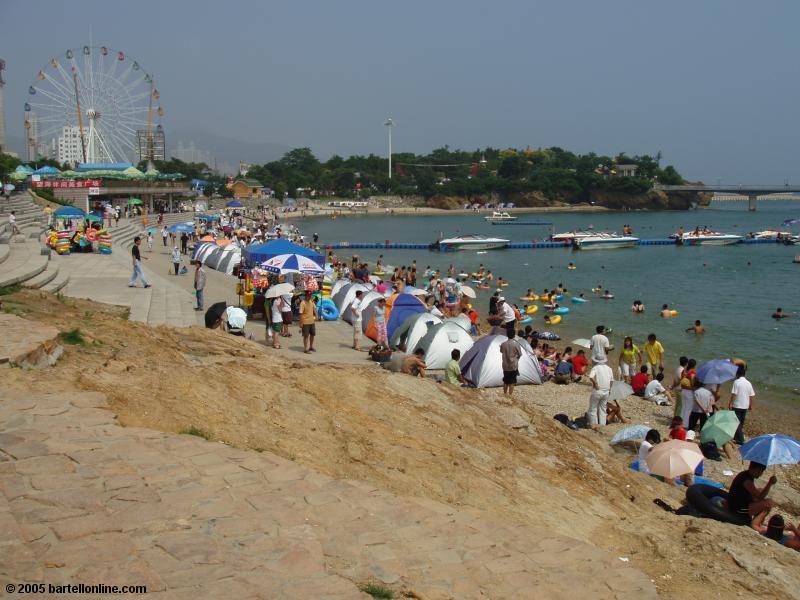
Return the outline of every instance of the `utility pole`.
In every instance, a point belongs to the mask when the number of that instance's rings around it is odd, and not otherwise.
[[[384,124],[388,129],[389,156],[389,172],[388,170],[389,179],[392,179],[392,130],[395,124],[391,118],[388,118]]]

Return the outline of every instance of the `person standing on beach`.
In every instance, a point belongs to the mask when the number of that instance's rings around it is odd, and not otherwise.
[[[175,246],[171,253],[172,262],[174,270],[174,275],[179,275],[179,271],[181,262],[181,254],[177,246]]]
[[[313,346],[315,337],[315,324],[317,317],[317,310],[316,305],[313,300],[311,291],[306,291],[304,298],[301,302],[299,307],[300,323],[302,332],[304,347],[304,353],[308,354],[312,352],[317,352]]]
[[[631,379],[636,373],[636,367],[641,358],[641,352],[635,344],[630,336],[625,336],[619,359],[619,365],[623,378],[626,383],[631,383]]]
[[[647,358],[647,365],[651,375],[655,378],[656,372],[663,372],[664,369],[663,358],[665,351],[662,345],[657,339],[656,334],[652,333],[648,335],[647,341],[644,346],[644,351]]]
[[[9,224],[11,231],[12,235],[16,235],[20,233],[20,231],[17,225],[16,220],[15,211],[11,211],[8,217]]]
[[[389,346],[387,337],[387,333],[385,317],[385,309],[386,303],[384,298],[378,299],[376,308],[374,314],[374,321],[376,329],[377,337],[376,343],[385,347]]]
[[[521,345],[515,339],[515,330],[512,328],[506,331],[508,339],[500,345],[500,350],[502,358],[503,382],[503,393],[511,398],[515,386],[517,382],[519,361],[522,355]]]
[[[591,338],[590,342],[591,352],[592,350],[591,359],[594,365],[607,363],[607,350],[610,349],[610,344],[608,338],[604,335],[605,327],[599,324],[596,328],[596,334]]]
[[[145,288],[150,288],[151,286],[146,280],[142,271],[141,264],[142,259],[139,248],[141,244],[141,237],[137,235],[134,239],[134,244],[131,249],[133,272],[132,277],[127,287],[135,287],[135,285],[137,278],[141,280]]]
[[[744,439],[743,428],[748,411],[752,411],[755,394],[753,386],[745,377],[746,368],[740,364],[737,370],[737,374],[731,390],[731,397],[727,408],[734,410],[739,421],[739,425],[734,436],[734,442],[740,445],[744,443]]]
[[[501,296],[497,298],[497,309],[501,319],[501,326],[505,328],[509,338],[514,337],[510,334],[516,330],[516,316],[511,305],[506,302],[504,297]]]
[[[589,373],[589,378],[592,386],[592,390],[589,401],[589,407],[587,418],[590,428],[595,429],[599,426],[605,426],[607,422],[607,409],[608,399],[613,378],[613,371],[606,363],[598,363],[593,366]]]
[[[357,290],[355,296],[355,300],[351,303],[350,308],[352,314],[353,334],[353,349],[357,351],[361,351],[360,345],[362,333],[362,303],[363,291]]]
[[[167,246],[168,233],[166,225],[164,225],[161,230],[162,242],[164,247],[168,247]]]
[[[152,231],[148,230],[147,235],[148,252],[152,252],[154,239],[153,238]]]
[[[196,294],[196,304],[195,311],[203,311],[204,299],[203,294],[206,283],[206,273],[200,260],[195,260],[196,269],[194,279],[194,287]]]

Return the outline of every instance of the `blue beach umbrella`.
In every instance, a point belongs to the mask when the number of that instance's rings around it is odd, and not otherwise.
[[[58,218],[81,218],[85,217],[85,212],[77,207],[71,206],[62,206],[55,210],[54,216]]]
[[[323,267],[312,259],[308,257],[296,254],[284,254],[273,257],[262,263],[262,267],[269,272],[279,274],[294,272],[312,275],[322,275],[324,271]]]
[[[765,465],[780,464],[796,464],[800,462],[800,442],[793,438],[782,434],[764,434],[750,440],[738,448],[743,459],[757,462]]]
[[[229,201],[226,205],[226,207],[231,208],[243,208],[244,206],[243,204],[235,200],[231,200],[233,201]]]
[[[610,441],[611,446],[612,445],[629,441],[640,441],[644,440],[651,427],[644,425],[633,425],[620,430],[614,435]]]
[[[194,232],[195,228],[193,224],[187,223],[178,223],[180,224],[173,225],[167,228],[168,231],[185,233],[190,233]]]
[[[716,359],[705,362],[698,366],[696,373],[696,378],[704,384],[720,384],[731,380],[736,377],[738,366],[727,359]]]

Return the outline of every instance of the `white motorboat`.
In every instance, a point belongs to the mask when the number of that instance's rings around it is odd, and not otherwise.
[[[633,247],[637,245],[639,241],[637,237],[607,233],[599,233],[589,236],[576,237],[573,241],[573,247],[576,249],[605,249]]]
[[[696,231],[685,233],[677,237],[678,244],[690,246],[707,245],[727,245],[739,243],[743,240],[743,237],[738,235],[704,230],[705,231]]]
[[[510,240],[499,238],[476,235],[465,235],[456,237],[443,239],[431,244],[431,249],[444,251],[467,250],[486,250],[506,247],[510,242]]]
[[[753,234],[753,239],[762,240],[776,240],[791,237],[792,233],[788,231],[780,230],[763,230]]]
[[[558,242],[573,243],[574,240],[597,235],[595,232],[583,230],[574,230],[571,232],[567,232],[551,235],[551,241]]]
[[[495,211],[490,215],[483,218],[489,222],[502,222],[515,221],[518,217],[510,215],[508,212],[501,212]]]

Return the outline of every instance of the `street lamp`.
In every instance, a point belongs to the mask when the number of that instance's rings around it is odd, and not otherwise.
[[[391,118],[388,118],[384,124],[388,129],[389,155],[389,170],[388,174],[390,180],[392,177],[392,130],[395,124]]]

